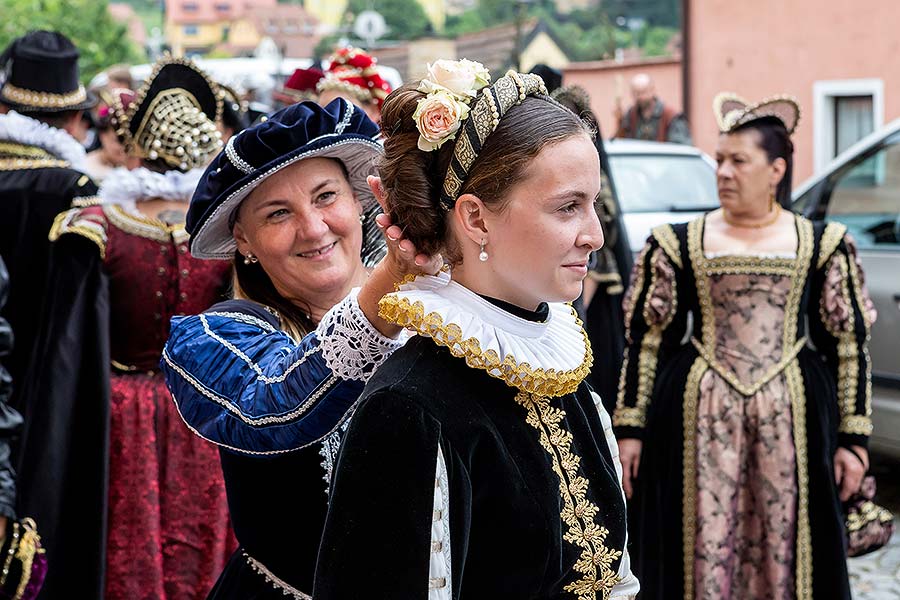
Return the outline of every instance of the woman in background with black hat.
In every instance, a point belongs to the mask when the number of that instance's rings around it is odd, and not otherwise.
[[[215,124],[222,110],[217,87],[189,61],[167,58],[158,63],[137,96],[127,91],[115,92],[110,120],[129,154],[143,165],[135,170],[112,170],[95,198],[80,200],[86,207],[59,214],[50,236],[54,241],[49,292],[37,348],[37,360],[24,389],[30,410],[23,442],[23,504],[44,530],[49,562],[48,597],[195,599],[204,597],[236,544],[230,527],[224,485],[215,450],[184,428],[158,367],[171,315],[200,312],[225,296],[230,278],[229,265],[196,260],[189,254],[183,216],[203,168],[222,145]]]
[[[374,162],[381,154],[377,128],[360,109],[339,98],[324,108],[310,102],[289,106],[233,138],[207,170],[193,198],[187,220],[192,252],[198,257],[231,261],[235,269],[234,300],[217,305],[200,315],[173,319],[172,333],[163,355],[162,368],[185,423],[200,436],[219,445],[234,529],[241,545],[221,576],[210,598],[257,599],[310,598],[315,561],[326,512],[328,482],[341,434],[365,382],[377,366],[400,345],[400,328],[377,317],[377,302],[419,262],[428,268],[427,256],[416,257],[410,242],[390,239],[387,259],[378,227],[387,223],[379,208],[367,177],[374,172]],[[399,229],[388,228],[387,234],[399,239]]]

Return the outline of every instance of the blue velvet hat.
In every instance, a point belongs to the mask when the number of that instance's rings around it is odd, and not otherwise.
[[[366,181],[367,176],[376,174],[375,161],[383,152],[377,138],[380,129],[362,111],[339,97],[324,108],[312,102],[305,102],[289,106],[275,113],[267,120],[259,123],[230,138],[225,148],[206,169],[194,193],[186,218],[186,228],[190,236],[190,249],[194,257],[212,259],[233,259],[236,247],[232,234],[235,213],[241,202],[262,182],[285,167],[307,158],[326,157],[340,160],[345,167],[356,198],[362,204],[366,218],[364,224],[363,259],[368,263],[376,259],[380,235],[372,221],[379,207]]]

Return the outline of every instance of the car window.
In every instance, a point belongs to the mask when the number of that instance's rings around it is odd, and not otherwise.
[[[610,166],[622,212],[669,212],[706,211],[718,207],[718,200],[714,168],[698,156],[660,155],[610,155]]]
[[[847,225],[849,231],[855,238],[860,248],[874,248],[900,251],[900,139],[895,138],[832,176],[832,190],[826,213],[826,220],[838,221]]]

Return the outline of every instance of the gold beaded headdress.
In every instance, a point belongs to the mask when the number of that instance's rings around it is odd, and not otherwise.
[[[453,154],[444,179],[439,203],[447,211],[452,210],[465,181],[487,138],[495,131],[504,115],[530,95],[548,95],[543,81],[538,75],[519,73],[511,70],[491,85],[489,72],[479,63],[463,59],[458,61],[440,60],[428,66],[429,76],[421,80],[417,89],[428,94],[420,99],[413,117],[420,134],[418,148],[424,151],[435,151],[448,141],[455,139]]]
[[[117,132],[123,140],[130,155],[149,160],[161,160],[171,167],[184,171],[203,166],[221,149],[221,135],[215,124],[222,116],[222,99],[216,84],[190,60],[166,56],[158,62],[119,122]]]
[[[795,98],[784,95],[774,96],[755,103],[750,103],[734,93],[722,92],[715,97],[713,103],[713,109],[721,133],[729,133],[749,122],[768,117],[776,118],[783,123],[789,134],[793,133],[800,119],[800,108]]]

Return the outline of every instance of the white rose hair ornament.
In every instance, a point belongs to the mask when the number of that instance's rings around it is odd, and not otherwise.
[[[775,118],[783,124],[789,135],[793,133],[799,122],[801,113],[799,105],[795,98],[784,95],[774,96],[753,104],[731,92],[722,92],[715,97],[713,103],[713,110],[720,132],[729,133],[750,122],[765,118]]]
[[[538,75],[517,73],[511,70],[491,85],[488,70],[480,63],[463,59],[458,61],[440,60],[428,66],[428,76],[419,83],[418,90],[427,95],[420,99],[413,117],[420,135],[418,142],[419,149],[426,152],[437,150],[449,140],[455,140],[453,154],[441,189],[440,204],[445,211],[452,210],[470,170],[478,156],[485,141],[497,128],[502,118],[510,108],[519,104],[529,95],[547,95],[545,84]]]

